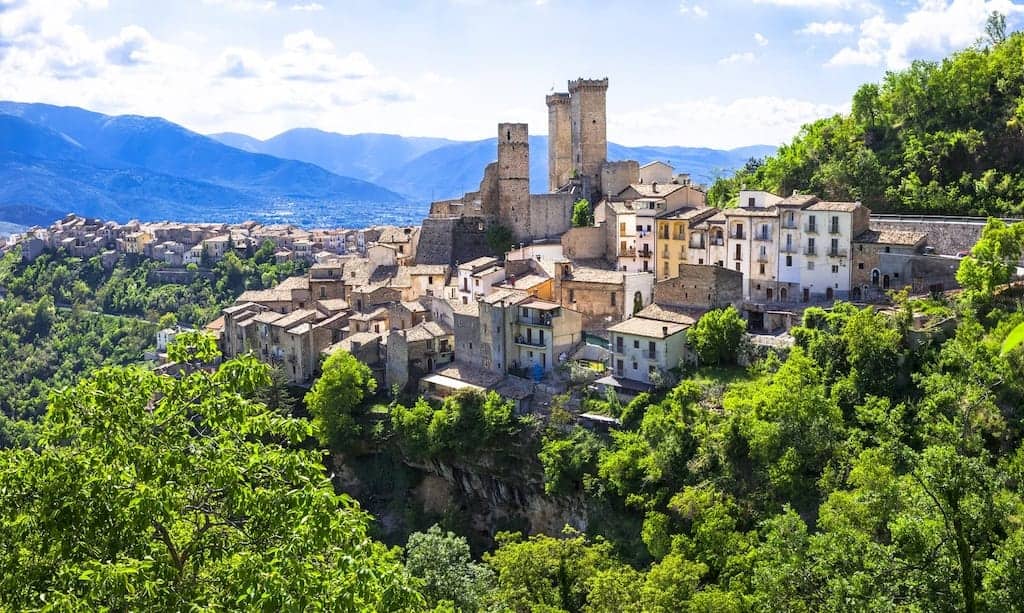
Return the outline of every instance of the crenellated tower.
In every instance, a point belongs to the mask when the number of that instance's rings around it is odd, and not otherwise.
[[[570,106],[571,141],[573,169],[577,172],[579,177],[591,190],[599,188],[601,184],[601,168],[607,158],[606,113],[606,95],[609,84],[608,79],[580,79],[568,82]]]

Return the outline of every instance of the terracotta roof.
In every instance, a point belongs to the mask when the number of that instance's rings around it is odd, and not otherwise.
[[[682,207],[682,208],[660,214],[656,218],[666,220],[687,220],[702,219],[705,217],[709,217],[717,213],[718,209],[711,207]]]
[[[778,217],[779,213],[775,206],[769,207],[738,207],[726,209],[723,212],[724,216],[729,217]]]
[[[484,297],[482,301],[492,305],[497,304],[503,300],[508,304],[515,305],[531,297],[524,291],[512,289],[499,289]]]
[[[660,321],[664,321],[681,324],[691,325],[695,323],[695,319],[678,310],[666,305],[660,305],[656,303],[652,303],[645,307],[635,315],[638,317]]]
[[[462,363],[457,362],[442,368],[434,371],[434,374],[469,383],[485,388],[489,388],[500,382],[503,377],[500,375],[477,367]]]
[[[803,207],[811,205],[819,200],[816,196],[808,194],[794,194],[776,203],[776,206],[783,206],[788,207],[792,206]]]
[[[274,326],[288,329],[305,320],[316,316],[316,311],[309,309],[298,309],[273,321]]]
[[[853,242],[862,243],[914,246],[927,237],[926,233],[907,231],[870,229],[856,236]]]
[[[462,263],[457,267],[461,270],[474,270],[478,268],[493,266],[499,262],[496,258],[488,256],[484,256]]]
[[[549,280],[549,278],[539,275],[531,274],[515,279],[511,284],[507,280],[502,286],[522,290],[527,290],[535,287]]]
[[[632,317],[612,326],[608,328],[609,332],[662,339],[683,331],[689,327],[689,324],[683,324],[640,317]]]
[[[274,289],[280,291],[290,291],[296,289],[309,289],[309,281],[308,277],[302,276],[297,276],[295,277],[290,277],[279,283]]]
[[[355,313],[351,315],[350,320],[363,321],[368,321],[379,320],[388,317],[388,310],[384,307],[380,307],[368,313]]]
[[[622,272],[589,267],[574,267],[570,275],[571,280],[581,282],[611,284],[622,284],[624,281],[624,276]]]
[[[475,300],[471,300],[464,304],[460,301],[456,300],[448,300],[447,303],[450,304],[453,312],[462,315],[466,316],[479,317],[479,308],[478,304]]]
[[[248,290],[242,293],[235,302],[238,303],[248,302],[253,303],[282,302],[291,302],[291,291],[282,291],[275,289],[265,289],[263,290]]]
[[[432,321],[427,322],[423,322],[413,327],[400,332],[405,335],[406,340],[411,342],[416,341],[425,341],[440,337],[451,335],[451,332],[439,323]]]
[[[636,183],[631,185],[620,193],[619,196],[627,190],[632,189],[638,193],[640,197],[646,197],[661,198],[688,186],[678,183]]]
[[[818,201],[805,208],[806,210],[815,211],[852,212],[856,210],[862,205],[858,202],[840,202]]]

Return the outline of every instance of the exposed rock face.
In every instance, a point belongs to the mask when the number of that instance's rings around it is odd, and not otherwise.
[[[438,517],[456,518],[472,532],[466,536],[479,547],[490,547],[496,532],[503,530],[519,530],[529,533],[559,534],[567,524],[581,531],[587,528],[586,504],[582,496],[552,497],[545,493],[539,467],[523,461],[521,473],[509,474],[508,468],[498,467],[491,456],[480,456],[470,459],[412,462],[404,458],[389,457],[390,452],[384,451],[373,455],[350,458],[338,455],[333,458],[334,478],[337,487],[359,500],[363,507],[375,515],[388,543],[403,544],[409,532],[425,529]],[[408,478],[374,482],[382,474],[378,465],[371,477],[364,464],[368,463],[402,464]],[[417,525],[417,518],[427,525]]]

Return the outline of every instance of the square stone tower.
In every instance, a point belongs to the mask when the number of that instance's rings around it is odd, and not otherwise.
[[[608,79],[580,79],[569,81],[572,159],[574,170],[578,171],[579,177],[591,189],[596,189],[601,183],[601,168],[607,157],[606,114],[606,94],[609,83]]]
[[[498,217],[502,222],[510,227],[517,236],[530,235],[529,144],[528,126],[524,123],[499,123],[498,128],[497,195],[498,205]]]
[[[554,93],[545,97],[549,112],[548,141],[548,189],[553,192],[557,190],[568,182],[572,175],[573,166],[572,149],[572,138],[570,116],[570,95],[566,93]]]

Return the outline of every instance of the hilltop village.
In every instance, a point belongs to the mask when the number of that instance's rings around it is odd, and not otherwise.
[[[885,302],[887,290],[907,288],[914,294],[953,289],[958,261],[950,245],[968,244],[940,236],[946,257],[934,252],[928,232],[876,218],[859,202],[828,202],[810,194],[779,194],[742,190],[733,206],[722,209],[706,206],[705,190],[665,162],[608,161],[605,106],[608,79],[569,81],[567,91],[546,96],[549,113],[548,193],[530,194],[528,125],[520,123],[498,123],[497,161],[485,167],[479,189],[458,199],[434,202],[420,227],[382,227],[359,230],[312,230],[255,224],[114,223],[69,216],[47,228],[33,228],[19,240],[25,260],[58,248],[78,257],[99,256],[111,265],[122,255],[155,259],[170,268],[200,269],[231,251],[248,252],[271,241],[277,259],[308,262],[308,274],[288,279],[270,289],[246,291],[206,328],[218,336],[225,357],[252,352],[264,361],[280,365],[292,384],[309,385],[325,355],[346,349],[371,367],[381,386],[440,398],[463,388],[496,390],[523,410],[542,405],[580,378],[627,396],[657,386],[667,374],[698,360],[687,342],[687,331],[708,310],[734,306],[744,315],[756,342],[783,343],[805,307],[841,300]],[[158,347],[165,347],[180,329],[161,330]],[[494,235],[505,235],[508,249],[495,253]],[[573,222],[582,200],[587,223]]]

